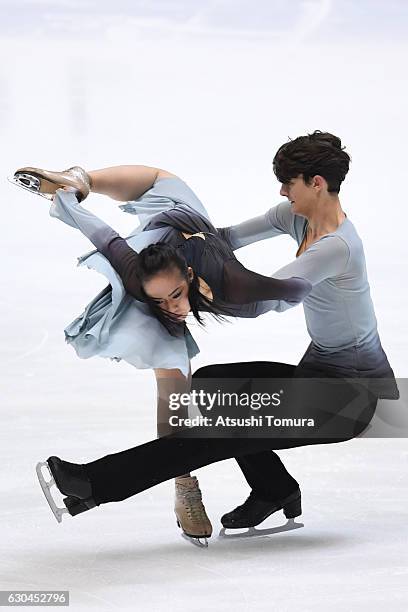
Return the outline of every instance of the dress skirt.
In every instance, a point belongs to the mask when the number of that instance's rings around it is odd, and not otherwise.
[[[170,369],[177,368],[187,377],[189,369],[189,360],[199,353],[199,349],[187,327],[184,337],[172,337],[156,318],[150,314],[148,306],[127,294],[119,276],[105,257],[95,249],[77,258],[79,266],[84,266],[104,275],[109,283],[64,330],[66,342],[72,346],[79,358],[86,359],[96,356],[107,358],[116,361],[124,360],[135,367],[143,369],[162,368]],[[184,182],[177,178],[165,178],[155,182],[153,187],[139,199],[119,206],[125,212],[138,216],[139,224],[126,239],[128,245],[138,252],[150,244],[160,241],[166,233],[166,228],[145,229],[155,216],[164,211],[182,207],[193,213],[209,218],[207,211],[194,193]],[[83,229],[86,224],[86,235],[91,235],[93,224],[96,230],[104,223],[98,217],[78,204],[74,194],[59,188],[50,208],[50,215],[85,233]]]

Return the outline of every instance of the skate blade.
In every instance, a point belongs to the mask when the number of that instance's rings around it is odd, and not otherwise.
[[[33,194],[38,195],[43,197],[49,201],[52,201],[55,194],[47,193],[41,193],[40,188],[39,180],[31,175],[20,174],[19,176],[8,176],[7,180],[14,185],[28,191]]]
[[[302,523],[295,522],[295,519],[288,519],[286,524],[271,528],[263,529],[258,529],[254,527],[250,527],[246,532],[240,533],[226,533],[226,528],[222,528],[219,533],[218,537],[224,539],[234,539],[254,537],[265,536],[289,531],[297,529],[304,527],[304,524]]]
[[[182,537],[194,545],[200,548],[208,548],[208,541],[206,537],[196,537],[190,536],[184,533],[181,533]]]
[[[50,490],[52,485],[56,485],[55,481],[52,475],[49,467],[47,462],[39,462],[36,466],[36,471],[41,488],[50,507],[57,521],[61,523],[63,514],[68,512],[68,508],[59,508],[53,498]],[[48,471],[51,478],[47,481],[44,476],[41,468],[46,467]]]
[[[203,548],[208,548],[208,541],[206,536],[194,536],[190,535],[183,531],[181,524],[176,515],[176,522],[177,526],[181,529],[182,533],[181,532],[182,537],[188,541],[196,546]]]

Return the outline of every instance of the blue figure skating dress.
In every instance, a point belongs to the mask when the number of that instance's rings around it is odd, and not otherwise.
[[[74,193],[58,189],[50,209],[50,215],[81,231],[98,248],[78,258],[78,265],[87,267],[103,274],[110,283],[86,307],[82,314],[64,329],[66,342],[71,344],[80,358],[89,358],[97,355],[118,361],[122,359],[138,368],[179,368],[186,377],[189,369],[189,360],[200,351],[186,325],[182,337],[173,337],[152,314],[140,294],[135,262],[138,252],[151,243],[166,242],[180,250],[197,275],[206,281],[216,298],[224,303],[227,315],[237,317],[256,317],[270,309],[283,310],[300,303],[311,289],[310,281],[295,277],[278,280],[247,270],[236,258],[229,244],[214,227],[204,206],[190,188],[179,177],[159,179],[140,199],[118,206],[125,212],[137,215],[140,223],[126,239],[122,238],[108,225],[78,203]],[[203,233],[206,240],[198,237],[184,238],[183,232],[190,234]]]

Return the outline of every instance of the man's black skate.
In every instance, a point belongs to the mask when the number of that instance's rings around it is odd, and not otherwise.
[[[301,493],[299,487],[297,490],[285,498],[273,501],[262,500],[252,492],[244,503],[228,513],[222,516],[221,523],[225,529],[238,529],[255,527],[276,511],[283,509],[286,519],[292,519],[302,514],[301,503]]]
[[[92,495],[92,487],[83,465],[80,465],[64,461],[53,455],[45,462],[38,463],[36,468],[41,487],[48,502],[58,522],[62,521],[62,514],[68,512],[73,516],[92,508],[97,505]],[[50,489],[53,483],[62,494],[68,496],[63,499],[66,508],[59,508],[56,504],[51,494]],[[41,469],[46,466],[51,476],[51,481],[46,481]]]

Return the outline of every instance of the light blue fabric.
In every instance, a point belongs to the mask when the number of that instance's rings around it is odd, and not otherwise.
[[[199,349],[187,327],[184,338],[173,338],[150,313],[147,305],[127,294],[119,276],[104,255],[95,248],[78,258],[78,266],[86,266],[104,275],[113,289],[106,288],[87,305],[83,313],[64,329],[66,342],[71,344],[80,358],[89,358],[97,355],[119,361],[123,359],[137,368],[151,368],[180,369],[187,377],[190,359],[199,353]],[[148,223],[159,213],[178,207],[211,220],[204,206],[187,184],[178,177],[171,177],[157,180],[152,188],[138,199],[119,206],[124,211],[138,216],[141,223],[126,238],[128,245],[138,252],[146,246],[162,240],[170,228],[145,229]],[[50,207],[50,215],[80,231],[96,245],[106,244],[115,233],[109,225],[78,203],[73,193],[59,189]],[[291,307],[290,303],[275,300],[255,302],[236,306],[236,317],[254,318],[272,309],[281,310]]]
[[[132,235],[141,232],[150,220],[157,214],[166,210],[180,206],[186,207],[193,212],[197,212],[208,219],[210,222],[210,217],[204,206],[190,187],[178,177],[169,177],[157,180],[151,189],[146,192],[138,199],[119,206],[122,211],[132,214],[137,215],[140,225],[130,234]]]
[[[117,361],[123,359],[137,368],[179,368],[186,377],[189,369],[189,360],[200,351],[188,328],[184,338],[173,338],[149,312],[147,305],[134,299],[125,292],[120,278],[105,257],[95,249],[89,252],[78,258],[78,266],[85,266],[104,275],[112,287],[111,291],[107,287],[95,297],[86,307],[83,313],[65,328],[65,338],[67,343],[71,344],[80,358],[89,358],[97,355]],[[159,241],[167,228],[142,231],[149,220],[157,213],[177,205],[177,199],[164,196],[165,191],[173,193],[176,185],[180,203],[192,194],[187,205],[193,209],[197,205],[197,211],[208,216],[203,206],[185,183],[178,179],[161,179],[148,194],[147,200],[154,205],[150,211],[143,197],[137,201],[128,203],[120,207],[133,214],[142,214],[142,224],[134,229],[126,240],[131,247],[138,252],[147,245]],[[104,222],[80,205],[73,193],[58,189],[50,208],[50,215],[91,237],[93,228],[97,232],[106,226]],[[161,183],[167,183],[167,189]]]

